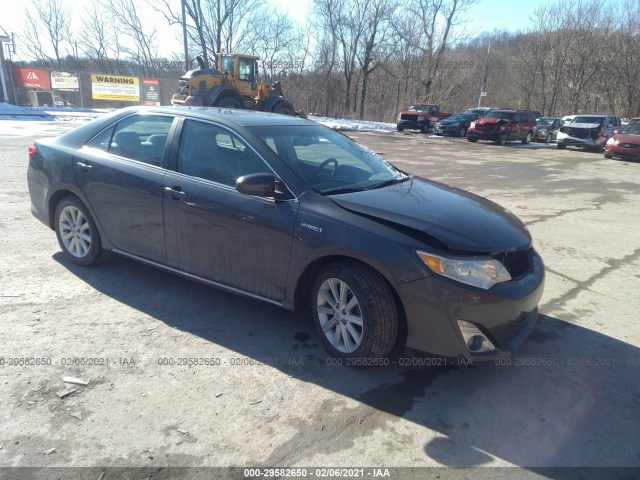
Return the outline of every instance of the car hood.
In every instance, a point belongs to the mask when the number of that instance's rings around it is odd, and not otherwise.
[[[407,110],[399,112],[399,114],[408,114],[419,115],[423,115],[425,116],[429,114],[427,112],[412,110]]]
[[[600,128],[600,124],[598,123],[573,123],[564,126],[570,128],[587,129],[591,129]]]
[[[640,145],[640,135],[626,134],[619,133],[615,135],[615,140],[616,140],[620,143]]]
[[[339,206],[350,211],[390,225],[402,230],[414,230],[434,239],[448,249],[465,252],[486,253],[513,251],[528,248],[531,244],[531,237],[527,229],[519,219],[502,207],[483,198],[462,190],[418,177],[411,177],[409,180],[379,189],[333,195],[328,197]]]
[[[484,118],[484,117],[476,121],[476,124],[485,125],[494,125],[503,122],[504,120],[497,118]]]

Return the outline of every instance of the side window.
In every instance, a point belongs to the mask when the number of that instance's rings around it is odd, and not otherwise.
[[[521,122],[522,120],[522,114],[519,112],[517,112],[514,117],[513,121],[516,122]]]
[[[174,117],[157,115],[133,115],[117,123],[108,149],[110,153],[151,165],[160,166],[162,162],[162,157],[170,128]]]
[[[259,156],[234,134],[221,127],[211,124],[193,120],[186,120],[183,127],[178,152],[178,172],[204,179],[231,186],[235,186],[236,179],[246,174],[269,172],[269,168]]]
[[[92,139],[86,146],[107,152],[111,141],[114,129],[114,126],[112,125]]]

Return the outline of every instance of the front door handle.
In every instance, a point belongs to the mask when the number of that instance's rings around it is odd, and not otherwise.
[[[168,193],[173,199],[178,200],[187,196],[187,193],[183,191],[181,187],[177,186],[170,187],[165,185],[164,190],[164,191]]]
[[[81,162],[77,162],[77,164],[85,173],[93,167],[88,163]]]

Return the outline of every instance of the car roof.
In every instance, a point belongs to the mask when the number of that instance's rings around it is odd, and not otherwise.
[[[315,122],[292,116],[278,114],[266,112],[259,112],[248,110],[243,110],[215,107],[170,106],[162,107],[155,107],[138,106],[134,107],[127,107],[121,111],[126,111],[142,113],[154,113],[178,115],[182,115],[197,118],[221,121],[225,123],[234,124],[241,127],[254,126],[297,125],[306,124],[315,125]]]

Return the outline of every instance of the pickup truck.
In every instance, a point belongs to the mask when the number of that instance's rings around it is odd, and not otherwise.
[[[402,131],[405,129],[417,129],[424,133],[428,133],[428,131],[434,127],[435,123],[450,116],[452,113],[441,113],[438,106],[433,104],[419,103],[410,104],[406,110],[400,112],[397,117],[397,130]]]

